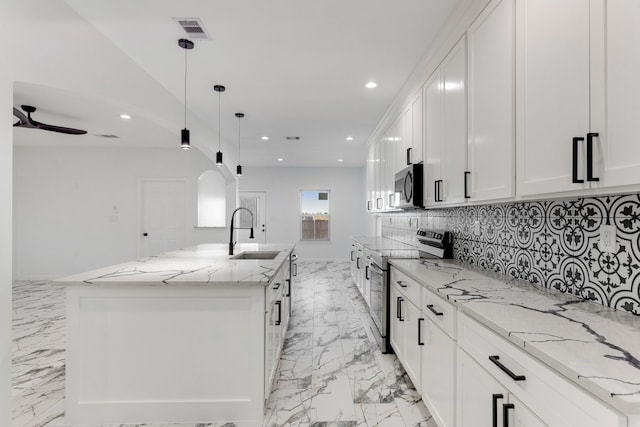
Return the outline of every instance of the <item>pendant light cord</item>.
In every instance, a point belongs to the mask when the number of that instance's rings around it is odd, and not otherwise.
[[[222,151],[220,150],[221,146],[221,93],[219,90],[219,127],[219,150],[217,151]]]
[[[240,158],[240,148],[241,138],[240,127],[240,123],[241,117],[238,117],[238,164],[240,164],[241,163]]]
[[[186,48],[184,49],[185,53],[185,63],[184,70],[185,68],[184,79],[184,117],[185,129],[187,126],[186,127],[187,119],[187,50]]]

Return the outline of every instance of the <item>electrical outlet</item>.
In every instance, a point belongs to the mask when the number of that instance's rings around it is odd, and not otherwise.
[[[474,223],[473,228],[473,232],[474,234],[479,236],[481,234],[480,227],[480,223],[477,219]]]
[[[600,228],[600,234],[599,249],[603,252],[614,253],[617,251],[616,232],[616,227],[611,225],[602,225]]]

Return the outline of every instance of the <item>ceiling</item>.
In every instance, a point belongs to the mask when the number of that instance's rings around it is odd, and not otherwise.
[[[184,50],[177,45],[178,38],[188,37],[172,18],[199,18],[210,36],[211,40],[192,39],[196,47],[188,52],[187,126],[195,115],[211,129],[210,149],[217,152],[218,116],[218,94],[212,90],[214,84],[223,84],[227,89],[221,96],[221,138],[237,148],[238,126],[237,111],[247,114],[241,123],[241,164],[249,166],[314,166],[363,165],[367,140],[409,75],[424,55],[458,0],[232,0],[194,0],[172,1],[144,0],[66,0],[67,4],[181,102],[184,98]],[[16,89],[16,104],[39,101],[36,119],[47,123],[89,128],[92,145],[126,144],[141,146],[178,146],[179,128],[172,132],[135,117],[126,124],[117,116],[122,112],[116,106],[67,94],[25,85]],[[40,131],[19,128],[15,140],[28,145],[28,138],[19,135]],[[100,133],[119,134],[122,139],[105,141],[92,135]],[[379,87],[366,90],[364,83],[375,80]],[[287,141],[286,136],[300,136],[299,141]],[[61,136],[41,131],[53,139]]]

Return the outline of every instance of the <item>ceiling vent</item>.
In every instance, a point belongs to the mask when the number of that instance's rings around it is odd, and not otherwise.
[[[188,37],[192,39],[207,40],[211,39],[208,33],[201,22],[199,18],[173,18],[184,31]]]
[[[293,141],[299,141],[301,138],[298,136],[286,136],[286,140]]]
[[[97,134],[94,136],[102,138],[108,138],[115,139],[119,138],[119,136],[112,134]]]

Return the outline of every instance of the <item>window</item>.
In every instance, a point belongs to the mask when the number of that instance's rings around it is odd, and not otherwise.
[[[301,240],[308,241],[329,241],[330,202],[329,191],[301,191]]]
[[[198,179],[198,227],[225,227],[226,205],[226,200],[225,189],[226,183],[224,178],[219,171],[207,170],[200,175]]]

